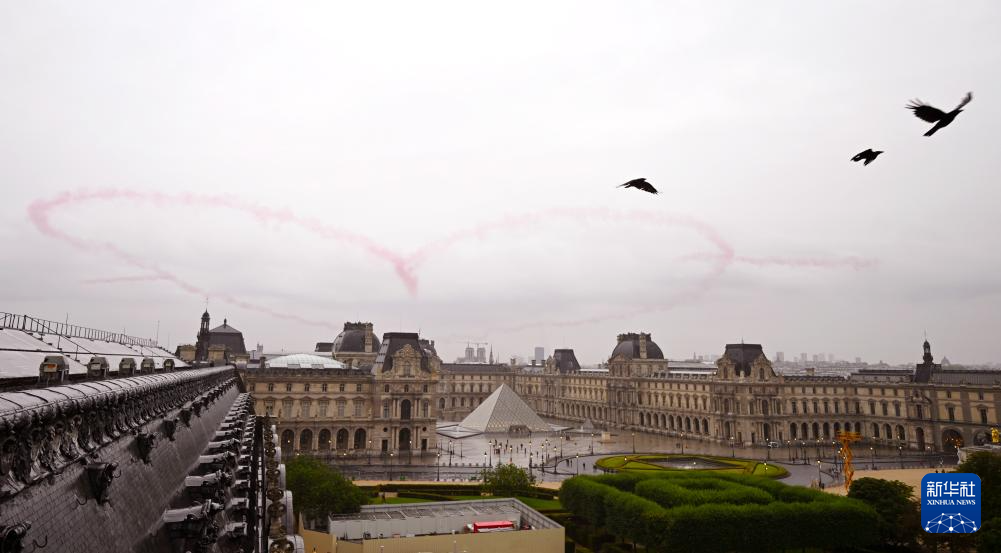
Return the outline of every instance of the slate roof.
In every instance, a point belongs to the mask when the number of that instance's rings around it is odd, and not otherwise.
[[[366,332],[365,323],[345,323],[344,329],[335,339],[332,347],[334,352],[365,352],[365,338]],[[376,352],[380,350],[380,342],[377,336],[373,335],[372,340],[372,349]]]
[[[735,372],[744,375],[749,375],[751,371],[751,367],[753,363],[759,356],[764,355],[761,344],[726,344],[724,355],[735,364]]]
[[[582,369],[581,368],[573,349],[556,349],[552,355],[555,365],[556,370],[561,373],[578,372]],[[649,351],[649,344],[653,342],[648,342],[648,353]]]
[[[619,334],[619,341],[609,358],[622,354],[630,359],[640,359],[640,334],[636,333]],[[646,334],[646,347],[647,355],[646,359],[665,359],[662,351],[657,344],[653,342],[649,334]]]
[[[383,340],[374,364],[374,372],[387,372],[392,370],[393,356],[397,351],[408,345],[420,355],[420,370],[427,372],[431,371],[430,355],[427,349],[423,346],[417,333],[393,332],[383,334]]]

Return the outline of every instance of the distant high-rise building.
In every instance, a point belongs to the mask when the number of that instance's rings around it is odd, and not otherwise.
[[[482,346],[478,346],[476,350],[476,358],[477,362],[482,363],[487,363],[487,355],[486,348]]]
[[[468,360],[465,362],[471,362],[474,358],[475,356],[473,347],[467,344],[466,348],[465,349],[465,354],[464,359]]]
[[[800,360],[802,363],[806,363],[807,361],[807,353],[801,353],[800,356]]]
[[[835,357],[833,353],[828,353],[828,362],[833,363],[834,363],[835,359]]]
[[[545,348],[537,345],[534,349],[534,359],[537,363],[541,363],[545,361]]]
[[[812,357],[813,362],[816,363],[820,362],[822,360],[822,356],[817,354],[813,354]]]
[[[857,356],[855,358],[855,363],[857,364],[861,364],[861,357]]]
[[[778,351],[780,352],[776,352],[776,361],[779,362],[784,362],[785,360],[785,356],[784,352]]]

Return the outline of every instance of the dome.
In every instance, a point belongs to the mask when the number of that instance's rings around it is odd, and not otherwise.
[[[332,349],[334,353],[351,352],[366,353],[365,346],[366,333],[371,332],[371,323],[346,323],[343,331],[334,340]],[[373,333],[372,338],[372,349],[370,353],[378,352],[380,348],[380,341]]]
[[[345,365],[331,358],[318,356],[309,354],[292,354],[265,360],[267,368],[315,369],[344,369]]]
[[[645,339],[646,345],[646,355],[645,359],[664,359],[664,355],[658,345],[652,341],[650,334],[639,333],[628,333],[618,335],[618,343],[611,354],[610,358],[618,355],[622,355],[630,359],[641,359],[640,346],[641,336]]]

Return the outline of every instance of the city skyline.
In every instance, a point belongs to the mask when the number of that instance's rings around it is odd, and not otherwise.
[[[949,13],[904,9],[905,4],[857,5],[860,10],[777,2],[773,11],[737,2],[710,6],[641,5],[627,11],[582,2],[501,11],[462,4],[395,8],[310,4],[277,15],[220,4],[191,10],[124,4],[107,11],[79,6],[19,6],[0,17],[0,118],[0,176],[5,184],[0,226],[8,269],[0,273],[0,302],[5,310],[150,336],[175,344],[193,341],[192,325],[209,297],[209,311],[246,331],[249,340],[302,351],[335,336],[344,320],[371,320],[381,332],[419,330],[456,358],[466,340],[494,343],[495,356],[530,355],[534,346],[571,347],[588,363],[603,359],[618,332],[650,331],[673,358],[746,339],[774,352],[841,352],[873,362],[910,363],[925,332],[954,363],[995,363],[992,330],[999,322],[1001,258],[991,254],[1001,227],[990,208],[1001,199],[991,181],[1000,164],[989,148],[1001,109],[993,22],[1001,12],[996,3]],[[976,97],[957,120],[933,136],[904,106],[914,97],[947,107],[971,89]],[[657,197],[615,187],[640,176],[658,188]],[[866,168],[849,160],[865,147],[886,151]],[[942,40],[924,39],[933,26]]]

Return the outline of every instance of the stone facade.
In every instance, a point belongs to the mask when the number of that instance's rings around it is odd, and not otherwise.
[[[846,378],[805,375],[786,376],[776,373],[759,344],[729,344],[712,371],[675,370],[648,333],[621,334],[608,361],[608,371],[580,370],[566,349],[548,359],[542,371],[522,370],[499,364],[441,364],[435,354],[432,372],[369,372],[365,370],[266,372],[248,377],[259,411],[279,414],[279,433],[288,452],[293,449],[327,450],[348,456],[405,450],[409,443],[400,444],[400,431],[408,428],[415,450],[434,448],[436,420],[460,421],[502,384],[510,385],[539,415],[604,427],[747,445],[774,442],[790,445],[832,440],[839,430],[858,431],[868,443],[925,451],[941,451],[986,441],[1001,409],[1001,372],[961,372],[945,370],[934,362],[927,344],[924,360],[913,372],[865,370]],[[401,358],[416,362],[420,348],[414,344]],[[412,419],[401,419],[403,401],[409,401]],[[339,415],[338,402],[344,402],[344,416]],[[423,412],[424,401],[430,401],[426,417]]]
[[[541,415],[572,421],[593,421],[596,425],[730,443],[761,445],[772,441],[789,445],[832,440],[840,429],[860,432],[868,442],[921,451],[950,451],[961,445],[984,442],[997,422],[1001,401],[1001,372],[951,373],[931,363],[930,346],[925,345],[925,361],[912,373],[886,375],[862,372],[847,378],[812,376],[778,376],[758,344],[729,344],[715,371],[702,375],[672,374],[667,360],[616,354],[609,361],[608,373],[561,374],[551,369],[538,373],[516,375],[516,390]],[[923,373],[929,375],[924,382],[917,376]]]
[[[349,368],[336,369],[270,368],[246,369],[242,374],[260,412],[275,415],[281,447],[287,455],[295,451],[313,451],[352,457],[406,453],[419,454],[437,449],[435,426],[438,415],[434,401],[441,372],[441,363],[430,344],[412,333],[386,333],[371,367],[354,365]]]

